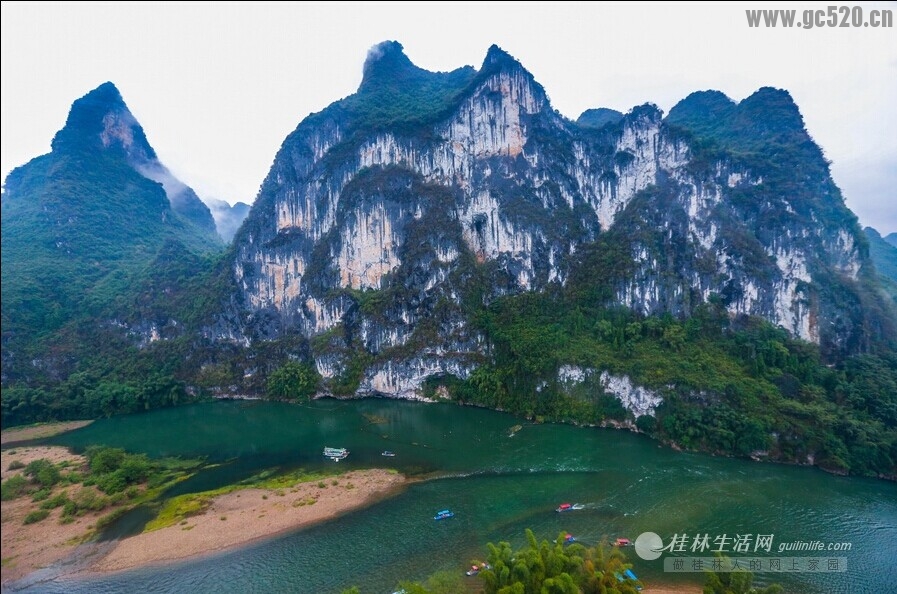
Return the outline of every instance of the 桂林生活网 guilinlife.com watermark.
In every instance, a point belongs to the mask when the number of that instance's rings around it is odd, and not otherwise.
[[[841,555],[852,550],[852,542],[825,542],[817,540],[776,542],[774,534],[741,533],[737,534],[677,533],[668,538],[666,542],[655,532],[646,532],[639,535],[633,544],[637,555],[644,560],[653,561],[666,554],[663,560],[664,572],[695,572],[710,571],[721,572],[742,571],[782,573],[830,572],[847,572],[847,558]]]
[[[745,9],[748,26],[752,28],[795,28],[808,29],[831,28],[893,28],[893,11],[889,9],[877,9],[865,10],[860,6],[828,6],[824,9],[791,10],[785,9]]]

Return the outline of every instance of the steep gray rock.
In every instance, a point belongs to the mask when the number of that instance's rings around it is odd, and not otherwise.
[[[488,346],[469,322],[472,309],[505,294],[543,290],[566,283],[584,248],[606,233],[624,250],[627,274],[616,279],[609,305],[623,305],[646,315],[665,313],[686,317],[700,303],[718,299],[732,316],[758,315],[833,354],[863,350],[870,339],[860,306],[869,256],[855,217],[847,210],[820,151],[806,133],[798,109],[785,91],[764,88],[738,105],[718,92],[697,93],[676,106],[667,119],[650,103],[624,114],[596,110],[575,124],[554,111],[544,90],[517,60],[493,45],[480,69],[431,74],[412,65],[397,42],[386,42],[371,50],[358,93],[306,118],[286,139],[235,242],[232,269],[237,291],[221,323],[208,331],[214,338],[247,344],[296,331],[316,339],[315,358],[325,380],[344,376],[352,353],[365,352],[369,362],[359,381],[358,392],[404,396],[418,393],[426,378],[448,374],[463,378],[488,355]],[[775,143],[784,143],[780,163],[768,154]]]

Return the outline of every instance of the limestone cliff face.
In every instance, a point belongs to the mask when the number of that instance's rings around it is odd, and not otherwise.
[[[653,104],[576,125],[553,110],[543,89],[519,63],[496,46],[490,49],[481,68],[431,74],[412,65],[395,41],[373,49],[359,93],[305,119],[285,141],[243,227],[236,236],[232,269],[237,288],[232,308],[212,332],[219,340],[258,341],[297,331],[325,345],[314,352],[319,370],[326,380],[344,372],[346,350],[362,349],[376,360],[365,370],[358,392],[410,397],[429,376],[466,376],[489,350],[468,322],[470,295],[481,305],[503,294],[540,290],[566,282],[578,249],[606,233],[616,233],[629,249],[631,273],[618,281],[612,301],[646,314],[667,312],[686,317],[700,302],[719,298],[732,315],[749,314],[763,317],[799,337],[836,351],[855,349],[864,339],[849,311],[819,285],[834,280],[849,291],[858,280],[868,259],[855,219],[846,208],[826,170],[790,174],[707,152],[695,114],[707,112],[701,98],[677,106],[679,117],[668,122]],[[743,102],[745,109],[784,109],[788,126],[798,120],[797,143],[811,142],[787,93],[765,89]],[[489,285],[474,290],[470,267],[488,270]],[[723,102],[732,121],[752,117]]]

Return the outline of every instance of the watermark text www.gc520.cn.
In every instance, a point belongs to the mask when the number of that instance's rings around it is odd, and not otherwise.
[[[748,26],[754,28],[760,27],[767,28],[798,28],[807,29],[831,27],[858,28],[862,27],[883,28],[893,27],[893,15],[891,9],[881,9],[865,10],[860,6],[828,6],[824,9],[810,9],[801,11],[776,9],[772,10],[746,9],[746,15]]]

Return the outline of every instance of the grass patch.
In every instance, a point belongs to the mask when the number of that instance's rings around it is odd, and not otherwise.
[[[163,506],[156,518],[149,522],[144,529],[144,532],[149,532],[177,524],[189,517],[203,514],[211,504],[214,496],[206,492],[197,494],[186,494],[172,498]]]
[[[144,533],[180,523],[182,526],[186,518],[204,513],[216,497],[233,492],[251,488],[266,489],[279,496],[285,496],[287,491],[299,484],[317,481],[318,488],[328,488],[325,479],[334,476],[335,472],[307,472],[301,469],[280,474],[275,470],[267,470],[235,484],[204,492],[182,495],[171,499],[164,503],[156,517],[145,526]],[[314,504],[316,501],[312,496],[302,499],[298,499],[291,504],[295,507]],[[269,497],[268,493],[263,493],[261,498],[266,501]],[[336,479],[331,479],[332,484],[336,485],[340,482]]]
[[[299,498],[293,501],[292,504],[293,507],[300,507],[308,505],[309,506],[315,504],[317,501],[317,499],[311,496],[307,496],[309,497]]]
[[[40,509],[28,513],[23,520],[23,524],[27,525],[35,523],[43,520],[49,516],[50,510]]]

